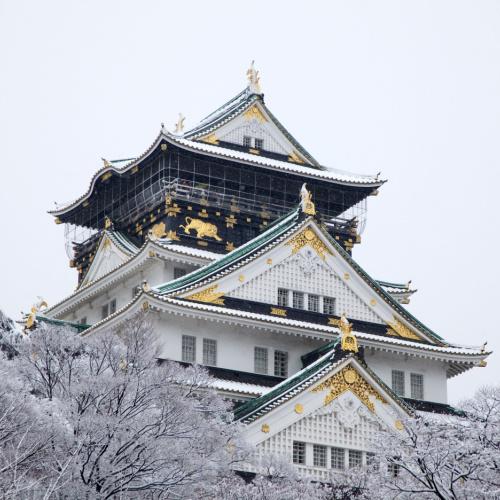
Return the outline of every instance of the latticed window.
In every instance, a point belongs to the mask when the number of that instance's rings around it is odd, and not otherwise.
[[[255,148],[258,149],[263,149],[263,145],[264,143],[263,139],[257,138],[255,138]]]
[[[415,399],[424,400],[423,374],[419,374],[411,373],[411,381],[410,379],[411,385],[411,398]]]
[[[274,375],[280,377],[288,377],[288,352],[280,351],[276,350],[274,353]]]
[[[282,288],[278,288],[278,305],[282,307],[287,307],[288,305],[288,299],[289,291],[286,289]]]
[[[399,370],[392,370],[392,388],[395,393],[399,396],[404,396],[405,392],[405,381],[404,372]]]
[[[254,352],[254,372],[262,374],[268,374],[268,349],[261,347],[255,347]]]
[[[196,337],[192,336],[182,335],[182,361],[192,363],[196,363]]]
[[[292,295],[292,300],[293,308],[300,309],[304,309],[304,293],[294,291]]]
[[[207,365],[216,366],[217,362],[217,341],[212,339],[208,339],[204,338],[203,341],[203,364]]]
[[[323,313],[326,314],[331,315],[335,315],[335,298],[331,297],[323,297]]]
[[[252,138],[249,136],[243,136],[243,146],[248,148],[252,147]]]
[[[390,463],[388,466],[388,470],[389,474],[393,477],[398,477],[400,472],[400,468],[399,464]]]
[[[314,466],[319,467],[326,467],[327,465],[327,447],[322,445],[315,445],[317,444],[313,445],[313,462]]]
[[[349,466],[350,468],[354,467],[358,467],[362,465],[362,452],[358,450],[349,450]]]
[[[310,311],[319,312],[319,299],[320,299],[318,295],[309,294],[308,297],[308,310]]]
[[[296,464],[304,464],[305,466],[306,460],[306,446],[304,442],[293,441],[293,463]]]
[[[187,273],[187,271],[186,269],[174,267],[174,279],[175,279],[179,278],[183,276]]]
[[[345,467],[345,450],[342,448],[332,447],[331,450],[331,467],[334,469],[344,469]]]
[[[369,466],[374,466],[375,469],[378,470],[378,464],[377,462],[375,453],[371,452],[367,452],[366,455],[366,465]]]

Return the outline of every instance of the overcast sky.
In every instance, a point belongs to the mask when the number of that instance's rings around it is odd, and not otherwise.
[[[245,72],[251,60],[255,58],[268,107],[322,164],[360,173],[381,173],[389,182],[380,189],[379,197],[369,199],[367,228],[353,256],[376,279],[405,282],[411,278],[418,291],[408,309],[448,341],[476,346],[486,340],[495,351],[485,368],[477,368],[451,380],[448,389],[452,403],[470,394],[482,384],[500,382],[499,271],[499,223],[498,194],[500,155],[500,1],[281,1],[224,2],[0,0],[0,143],[1,149],[0,244],[0,308],[17,319],[42,294],[50,304],[73,292],[77,277],[65,254],[63,229],[46,213],[57,203],[74,199],[87,190],[92,174],[103,165],[100,158],[126,158],[143,153],[157,136],[162,120],[171,127],[182,110],[188,128],[246,86]]]

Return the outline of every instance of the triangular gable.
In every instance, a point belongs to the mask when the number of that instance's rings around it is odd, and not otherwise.
[[[96,253],[90,266],[84,278],[81,283],[80,287],[84,286],[94,281],[108,273],[130,259],[138,250],[132,243],[119,234],[108,231],[104,231],[99,242]]]
[[[262,94],[255,94],[248,88],[207,117],[199,124],[191,130],[185,133],[184,138],[201,141],[216,145],[222,142],[246,147],[255,154],[268,152],[287,157],[290,162],[317,167],[318,163],[283,126],[274,116],[265,105]],[[260,149],[255,143],[254,139],[259,139],[264,142]],[[252,139],[250,144],[245,145],[243,139],[246,136]]]
[[[224,296],[277,304],[277,288],[285,286],[287,279],[292,286],[294,283],[301,284],[294,289],[302,292],[305,285],[309,286],[311,293],[319,294],[318,287],[323,285],[326,295],[341,299],[335,315],[346,314],[349,318],[387,325],[387,334],[407,339],[442,344],[441,339],[416,320],[374,280],[369,277],[352,259],[320,226],[314,217],[310,217],[306,220],[298,221],[286,232],[286,238],[274,239],[263,249],[258,252],[252,250],[252,244],[255,240],[226,255],[228,264],[215,272],[203,275],[204,267],[192,274],[190,284],[188,276],[185,289],[179,288],[175,296],[199,301],[223,304]],[[234,252],[244,249],[248,249],[236,260],[231,260]],[[269,230],[258,237],[265,239]]]
[[[357,426],[362,426],[362,419],[370,425],[381,426],[398,430],[402,428],[401,419],[410,414],[410,408],[397,396],[354,354],[344,354],[337,345],[332,351],[321,358],[311,366],[299,372],[274,388],[268,393],[246,403],[236,410],[235,415],[237,419],[246,424],[245,438],[253,444],[258,445],[276,437],[288,429],[306,424],[309,429],[309,441],[320,443],[325,439],[325,434],[332,434],[329,445],[343,445],[335,440],[335,426],[353,432]],[[328,424],[323,428],[317,424],[320,419]]]

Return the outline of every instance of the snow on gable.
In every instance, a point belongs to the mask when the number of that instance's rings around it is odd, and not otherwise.
[[[222,141],[248,147],[255,150],[264,150],[283,155],[289,156],[291,160],[299,163],[311,163],[303,158],[290,141],[267,114],[264,107],[256,101],[252,106],[222,126],[216,131],[201,139],[203,141],[214,143]]]
[[[113,270],[129,259],[131,255],[125,252],[120,248],[106,235],[102,239],[93,261],[81,285],[81,287],[99,278]]]

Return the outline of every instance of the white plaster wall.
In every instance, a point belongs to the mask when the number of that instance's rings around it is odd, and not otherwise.
[[[442,403],[447,403],[447,379],[445,362],[412,357],[403,354],[374,352],[366,350],[365,355],[366,364],[390,387],[392,387],[392,370],[400,370],[405,372],[405,397],[411,397],[410,384],[410,373],[416,373],[424,375],[424,400]]]
[[[336,301],[336,315],[344,313],[350,318],[378,323],[382,323],[382,319],[350,289],[309,247],[305,247],[301,252],[288,257],[278,264],[268,269],[231,292],[227,295],[234,297],[273,304],[277,304],[277,290],[281,288],[324,296],[334,297]]]
[[[217,366],[240,371],[254,372],[254,347],[256,346],[268,348],[268,374],[274,375],[274,349],[280,350],[289,352],[288,370],[290,375],[302,369],[302,363],[299,357],[324,344],[320,341],[279,334],[275,332],[256,330],[245,327],[201,320],[193,318],[162,313],[156,320],[155,328],[159,341],[159,354],[160,358],[182,361],[182,335],[189,335],[197,337],[196,350],[196,363],[203,364],[203,338],[209,338],[217,341]]]
[[[141,285],[144,280],[152,287],[160,285],[174,279],[174,268],[182,268],[189,272],[197,268],[192,265],[175,262],[167,262],[156,259],[148,262],[145,267],[133,274],[113,284],[111,288],[92,298],[79,305],[76,309],[64,315],[60,319],[71,321],[78,321],[83,318],[86,318],[88,324],[93,324],[101,320],[101,307],[115,298],[117,310],[131,301],[133,297],[133,289],[137,286]]]

